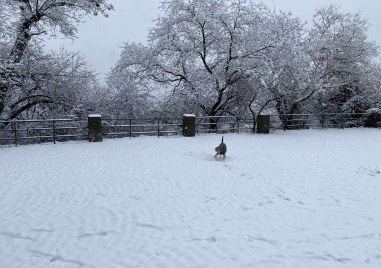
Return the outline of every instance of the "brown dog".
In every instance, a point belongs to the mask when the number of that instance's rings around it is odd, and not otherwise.
[[[219,154],[220,158],[222,155],[224,160],[225,159],[227,150],[227,146],[226,145],[223,141],[223,137],[222,136],[222,140],[220,144],[220,145],[215,148],[216,154],[214,157],[215,159]]]

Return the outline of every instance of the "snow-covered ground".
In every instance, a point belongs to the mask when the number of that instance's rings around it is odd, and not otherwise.
[[[296,267],[381,267],[381,129],[359,129],[338,130],[282,131],[267,135],[231,134],[223,135],[228,147],[227,160],[213,160],[214,149],[222,136],[211,134],[192,138],[176,137],[143,137],[131,139],[105,140],[101,143],[77,142],[23,146],[15,148],[0,148],[0,267],[8,268],[17,267],[99,267],[188,268]]]

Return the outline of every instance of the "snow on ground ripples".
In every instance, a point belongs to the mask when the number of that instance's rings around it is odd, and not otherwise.
[[[219,142],[221,135],[204,135],[193,138],[173,137],[168,138],[144,137],[131,139],[105,140],[101,143],[75,142],[26,146],[15,148],[0,148],[0,267],[177,267],[381,267],[381,215],[379,211],[381,200],[380,148],[381,140],[380,130],[372,129],[278,132],[267,135],[225,134],[228,151],[226,160],[215,160],[213,149]]]

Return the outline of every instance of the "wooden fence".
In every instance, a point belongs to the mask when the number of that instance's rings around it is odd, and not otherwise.
[[[11,144],[26,144],[50,142],[56,143],[57,142],[62,142],[72,140],[82,140],[87,138],[87,120],[58,119],[47,119],[45,120],[22,120],[0,121],[0,125],[4,125],[6,126],[0,129],[0,145]]]
[[[0,125],[6,126],[0,129],[0,145],[13,145],[51,142],[62,142],[72,140],[84,140],[88,138],[88,132],[87,119],[83,120],[63,119],[49,119],[47,120],[22,120],[0,121]],[[116,138],[129,137],[131,138],[143,135],[159,136],[182,135],[182,118],[142,118],[112,119],[102,118],[102,134],[104,138]],[[365,114],[361,113],[337,113],[335,114],[311,114],[275,115],[270,115],[270,131],[281,130],[305,129],[316,128],[336,128],[359,127],[364,126]],[[196,117],[196,133],[200,134],[205,133],[230,133],[251,132],[255,129],[253,118],[247,117],[243,118],[232,116],[216,116],[212,117]]]

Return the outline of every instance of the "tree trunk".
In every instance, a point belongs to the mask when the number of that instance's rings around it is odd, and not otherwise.
[[[28,45],[30,41],[32,36],[30,32],[32,25],[40,20],[42,16],[38,12],[38,14],[33,15],[29,18],[24,19],[20,25],[18,29],[18,33],[13,47],[8,58],[7,64],[11,67],[20,62]],[[7,76],[11,75],[15,75],[11,70],[10,73],[1,74],[0,79],[0,117],[2,116],[5,106],[5,99],[10,87],[9,83],[7,83]],[[7,70],[4,71],[7,72]]]
[[[279,114],[279,117],[282,123],[283,129],[286,130],[287,130],[289,126],[289,122],[292,121],[293,117],[293,115],[296,111],[298,107],[298,103],[293,103],[289,111],[286,111],[286,107],[283,108],[283,106],[280,100],[278,100],[276,104],[276,108]]]

